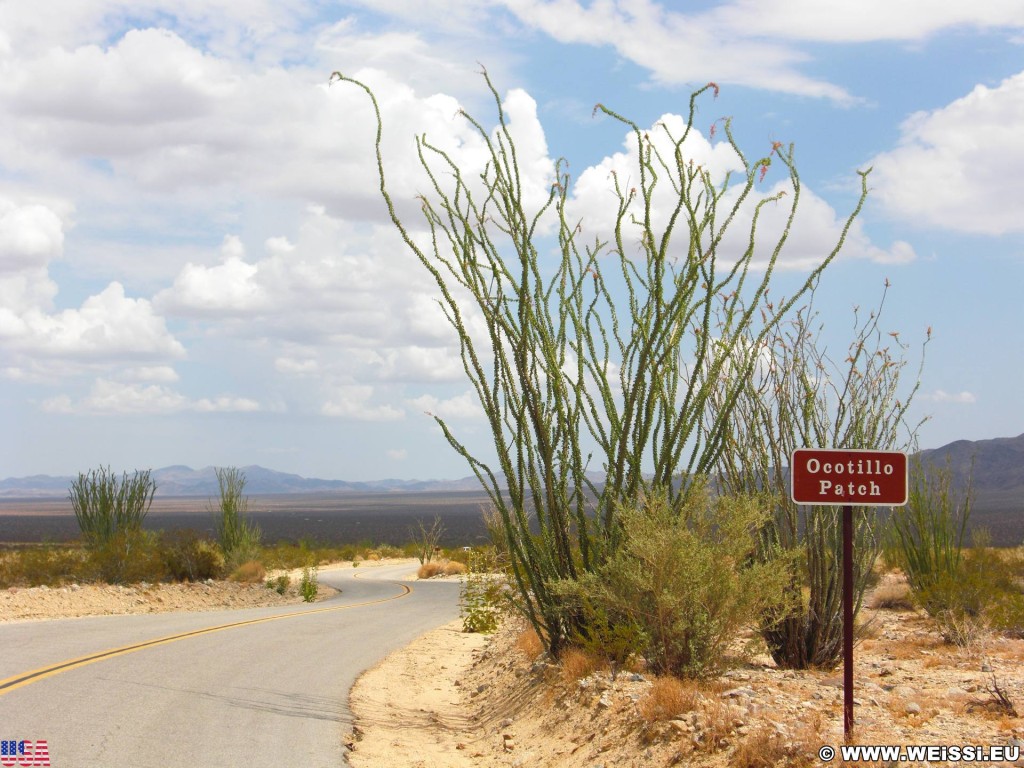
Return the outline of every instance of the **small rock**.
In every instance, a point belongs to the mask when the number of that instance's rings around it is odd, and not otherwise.
[[[905,705],[904,709],[907,714],[920,714],[921,710],[921,706],[915,702],[909,702]]]
[[[599,699],[597,703],[598,707],[606,709],[612,707],[612,702],[607,695],[602,695]]]
[[[645,678],[642,674],[636,673],[632,673],[629,679],[632,682],[645,682]]]
[[[511,718],[505,718],[499,723],[499,727],[505,729],[503,728],[508,728],[512,726],[514,722]]]
[[[741,696],[753,697],[757,694],[751,688],[745,687],[741,687],[737,688],[731,689],[720,694],[721,698],[737,698]]]

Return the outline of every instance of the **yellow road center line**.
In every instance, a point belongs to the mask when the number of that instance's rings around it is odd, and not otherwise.
[[[394,596],[367,601],[304,611],[281,614],[203,628],[117,648],[110,649],[54,664],[0,680],[0,696],[27,685],[61,673],[104,660],[193,637],[234,628],[309,615],[350,609],[392,601],[408,596],[412,592],[412,588],[403,584],[398,584],[402,592]]]

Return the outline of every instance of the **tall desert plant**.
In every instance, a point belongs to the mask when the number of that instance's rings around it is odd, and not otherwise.
[[[107,467],[101,467],[85,473],[80,473],[69,489],[69,497],[81,532],[89,545],[99,546],[111,541],[117,534],[129,534],[139,531],[151,506],[156,487],[155,481],[151,479],[149,470],[136,471],[130,476],[125,472],[120,478]]]
[[[738,343],[747,331],[758,346],[776,323],[799,301],[840,249],[868,190],[862,173],[862,194],[835,244],[791,295],[762,316],[760,307],[796,214],[802,191],[791,148],[776,143],[769,154],[753,161],[743,155],[726,120],[723,132],[739,172],[715,176],[692,156],[698,100],[719,90],[712,82],[691,95],[686,123],[675,132],[666,122],[650,132],[601,104],[594,111],[626,128],[635,153],[628,176],[611,173],[609,192],[617,206],[608,222],[575,219],[566,162],[558,162],[546,184],[547,194],[535,204],[500,97],[484,71],[498,115],[493,132],[461,111],[488,158],[482,173],[460,167],[451,154],[424,136],[417,138],[419,159],[429,181],[420,203],[427,235],[422,238],[400,218],[386,183],[381,139],[383,128],[377,100],[369,86],[336,72],[331,81],[351,83],[368,93],[377,118],[376,147],[381,194],[397,231],[436,283],[441,306],[458,340],[464,368],[486,417],[497,458],[494,464],[471,452],[441,417],[434,417],[453,448],[467,460],[501,518],[520,608],[555,653],[578,632],[552,585],[593,573],[619,546],[618,510],[658,487],[675,515],[682,509],[694,478],[712,471],[728,438],[733,407],[757,357]],[[788,175],[788,190],[759,196],[755,186],[773,162]],[[784,211],[782,230],[768,240],[759,224],[766,205]],[[728,364],[733,375],[721,402],[709,420],[707,406]],[[723,330],[712,328],[715,307],[722,309]],[[586,243],[582,232],[609,232]]]
[[[257,524],[246,518],[248,507],[248,498],[243,494],[246,481],[245,473],[236,467],[215,468],[219,491],[219,502],[216,511],[216,529],[218,542],[229,570],[245,562],[255,559],[259,552],[261,532]]]
[[[955,578],[959,572],[964,541],[972,503],[972,482],[969,476],[966,488],[959,494],[953,486],[953,472],[949,463],[944,467],[925,464],[918,456],[911,465],[908,505],[892,514],[889,532],[891,545],[888,549],[894,556],[894,563],[904,571],[912,590],[919,592],[944,577]]]
[[[793,601],[790,613],[781,619],[774,617],[763,626],[763,636],[777,664],[790,667],[829,667],[838,662],[842,651],[842,540],[838,508],[797,506],[790,497],[788,471],[792,450],[802,447],[889,450],[912,449],[918,424],[908,423],[907,411],[920,383],[920,367],[911,382],[900,381],[907,364],[908,347],[897,334],[882,332],[880,319],[889,282],[878,307],[865,318],[855,309],[853,339],[842,362],[829,357],[822,339],[822,325],[811,303],[758,339],[747,331],[741,345],[760,355],[755,373],[743,381],[733,411],[733,428],[718,463],[718,476],[725,493],[768,492],[775,500],[773,513],[761,530],[760,557],[766,561],[784,560],[790,563]],[[855,518],[854,544],[855,612],[859,609],[880,545],[875,509],[859,508]],[[732,383],[723,381],[712,400],[712,408],[726,407],[733,392]]]

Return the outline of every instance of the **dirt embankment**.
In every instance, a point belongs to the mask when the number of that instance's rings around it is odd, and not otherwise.
[[[512,622],[491,638],[463,634],[457,621],[425,635],[363,676],[353,689],[351,703],[357,726],[349,759],[356,768],[409,767],[550,766],[560,768],[685,765],[720,768],[786,765],[819,766],[821,746],[842,744],[843,695],[841,670],[821,671],[780,670],[765,656],[735,667],[718,679],[682,688],[682,703],[669,701],[662,684],[640,670],[611,675],[608,671],[583,672],[580,678],[535,656]],[[975,745],[1019,747],[1024,759],[1024,640],[985,634],[967,649],[946,645],[923,614],[905,610],[865,610],[870,629],[855,651],[856,743],[867,745]]]

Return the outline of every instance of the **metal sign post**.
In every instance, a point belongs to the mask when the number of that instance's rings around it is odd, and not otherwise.
[[[835,449],[797,449],[792,453],[790,465],[792,499],[796,504],[842,506],[843,586],[842,602],[843,622],[844,738],[849,741],[854,726],[853,675],[853,506],[903,506],[907,503],[908,489],[907,455],[903,452]]]

